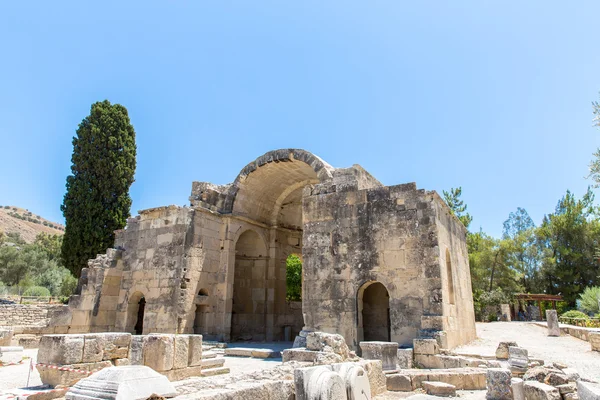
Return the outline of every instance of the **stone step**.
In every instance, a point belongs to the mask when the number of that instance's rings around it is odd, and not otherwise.
[[[281,353],[270,349],[260,348],[226,348],[224,354],[227,356],[245,357],[260,358],[277,358],[281,357]]]
[[[486,390],[486,374],[487,370],[483,368],[452,368],[450,369],[403,369],[398,371],[398,373],[386,375],[387,387],[389,391],[413,391],[422,387],[423,381],[434,382],[441,382],[453,385],[459,390]]]
[[[204,377],[213,376],[222,374],[226,374],[230,372],[230,369],[227,367],[220,367],[218,368],[212,368],[204,370],[204,368],[201,372],[201,376]]]
[[[208,359],[202,360],[202,370],[208,369],[212,368],[223,367],[225,360],[224,358],[211,358],[213,359]]]
[[[203,360],[207,359],[211,359],[217,357],[217,353],[212,351],[208,351],[204,352],[203,350],[202,357]]]
[[[435,381],[423,381],[422,386],[428,395],[439,396],[456,396],[456,388],[454,385],[446,383]]]

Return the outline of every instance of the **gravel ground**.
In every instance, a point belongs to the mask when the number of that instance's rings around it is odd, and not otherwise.
[[[26,359],[20,364],[0,367],[0,391],[8,389],[19,388],[26,387],[29,370],[30,360]],[[29,386],[37,386],[42,384],[37,369],[34,368],[30,377]],[[37,356],[37,349],[24,349],[24,356],[32,358],[35,363]]]
[[[561,362],[576,369],[582,377],[596,380],[600,380],[600,353],[591,351],[590,343],[567,335],[559,337],[548,337],[546,329],[532,323],[524,322],[494,322],[492,323],[477,323],[477,340],[468,345],[459,347],[454,351],[464,354],[477,354],[493,356],[500,341],[515,341],[518,345],[527,349],[530,357],[542,359],[546,362]]]

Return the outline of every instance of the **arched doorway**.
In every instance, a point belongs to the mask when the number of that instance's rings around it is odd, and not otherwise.
[[[263,239],[254,230],[247,230],[238,238],[235,249],[235,257],[231,329],[231,340],[261,341],[266,339],[267,289],[267,250]]]
[[[146,301],[143,293],[139,292],[135,292],[129,299],[127,317],[127,331],[131,332],[132,334],[139,335],[143,334],[143,328],[144,316]]]
[[[194,334],[207,334],[207,326],[208,328],[207,318],[209,314],[209,309],[208,302],[209,294],[207,289],[203,288],[199,290],[199,291],[196,297],[196,304],[195,317],[194,321],[193,330]]]
[[[358,332],[359,341],[391,341],[391,336],[390,329],[389,294],[384,285],[379,282],[368,282],[359,289],[358,298],[358,317],[359,321]]]

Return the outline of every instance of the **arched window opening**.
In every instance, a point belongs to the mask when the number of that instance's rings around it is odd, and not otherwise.
[[[385,286],[379,282],[367,282],[359,291],[358,296],[359,318],[359,340],[370,341],[391,341],[391,325],[389,309],[389,294]]]
[[[292,254],[287,257],[286,262],[286,301],[301,301],[302,295],[302,261],[300,257],[296,254]]]
[[[453,272],[450,253],[447,248],[446,253],[446,271],[447,277],[448,293],[449,303],[451,304],[455,304],[455,294],[454,285]]]

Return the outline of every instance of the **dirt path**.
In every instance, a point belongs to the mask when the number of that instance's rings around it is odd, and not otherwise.
[[[561,362],[577,369],[581,376],[600,381],[600,353],[591,351],[589,343],[567,335],[559,337],[548,337],[546,329],[532,323],[522,322],[495,322],[493,323],[477,323],[477,329],[478,339],[470,344],[455,349],[460,353],[489,355],[493,356],[499,341],[515,341],[518,345],[527,349],[530,357],[543,359],[544,361]]]

